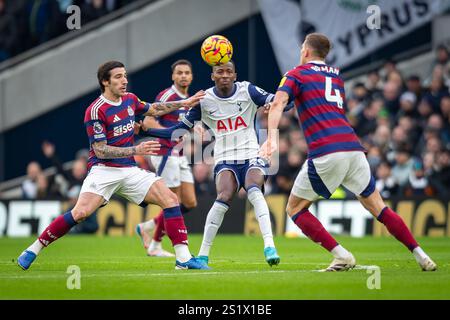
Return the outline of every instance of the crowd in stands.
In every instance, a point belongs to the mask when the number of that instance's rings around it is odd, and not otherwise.
[[[0,0],[0,62],[34,47],[60,35],[69,31],[66,24],[67,19],[73,12],[67,13],[68,6],[76,5],[80,8],[81,16],[81,27],[89,22],[107,14],[135,0]]]

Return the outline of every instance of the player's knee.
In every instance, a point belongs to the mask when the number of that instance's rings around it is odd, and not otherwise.
[[[179,203],[177,195],[173,192],[169,190],[167,193],[165,193],[161,200],[162,200],[160,205],[164,208],[169,208],[174,207],[179,205]]]
[[[301,201],[296,202],[288,201],[286,208],[286,210],[287,214],[291,217],[295,215],[297,213],[304,209],[306,209],[310,206],[306,203]]]
[[[293,211],[293,207],[288,203],[286,207],[286,213],[291,217],[296,213]]]
[[[72,214],[73,218],[76,222],[80,222],[84,220],[88,217],[89,217],[91,213],[87,208],[83,207],[78,207],[80,208],[76,208],[72,209]]]
[[[230,204],[233,196],[233,192],[231,191],[225,190],[227,191],[222,191],[218,193],[217,197],[217,201],[218,200],[222,202],[226,202],[224,203]]]
[[[192,209],[196,207],[197,207],[197,201],[194,197],[194,199],[190,199],[183,202],[183,205],[188,209]]]

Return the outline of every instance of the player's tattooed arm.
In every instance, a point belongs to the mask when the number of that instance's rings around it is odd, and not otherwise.
[[[156,153],[160,148],[159,142],[155,141],[147,141],[143,142],[136,146],[128,147],[116,147],[107,145],[106,141],[100,141],[92,144],[95,153],[97,158],[102,159],[106,159],[125,158],[136,155],[156,155]]]
[[[180,101],[168,102],[158,102],[152,103],[148,111],[145,115],[150,116],[156,117],[164,115],[180,108],[187,106],[184,99]]]
[[[205,96],[205,92],[201,90],[194,95],[186,99],[178,101],[164,102],[156,102],[151,104],[149,109],[145,115],[150,116],[158,117],[171,112],[180,108],[185,107],[190,108],[198,104],[203,97]]]

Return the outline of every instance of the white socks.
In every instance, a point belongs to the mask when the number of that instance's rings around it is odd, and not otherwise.
[[[343,259],[350,257],[350,252],[340,245],[337,245],[336,247],[331,250],[331,252],[335,258],[345,258]]]
[[[141,228],[142,226],[142,231],[150,234],[154,229],[156,225],[154,219],[151,219],[147,221],[140,224]]]
[[[256,217],[261,231],[264,242],[264,248],[271,247],[275,247],[273,239],[272,228],[270,218],[270,214],[268,206],[260,189],[256,187],[252,187],[248,192],[248,199],[254,208]]]
[[[415,258],[418,263],[422,262],[425,258],[429,258],[427,254],[419,247],[417,247],[413,250],[413,254]]]
[[[213,205],[208,213],[205,224],[203,238],[200,250],[198,255],[205,256],[209,256],[210,249],[218,230],[222,223],[225,214],[229,208],[229,206],[221,202],[215,201]]]
[[[30,251],[38,255],[40,251],[44,248],[44,245],[37,239],[33,244],[29,246],[26,250]]]
[[[178,244],[173,247],[175,251],[176,258],[179,262],[183,263],[186,262],[192,258],[191,254],[187,245],[183,244]]]
[[[152,239],[147,251],[150,252],[155,250],[159,250],[162,249],[162,245],[161,242],[156,241],[153,239]]]

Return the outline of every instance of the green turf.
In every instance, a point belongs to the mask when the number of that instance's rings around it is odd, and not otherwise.
[[[331,256],[319,246],[306,239],[290,239],[278,236],[275,240],[282,260],[279,266],[270,268],[264,261],[261,237],[252,237],[221,235],[216,239],[210,258],[211,271],[189,270],[174,270],[174,258],[148,258],[137,237],[104,237],[68,235],[46,248],[28,271],[23,271],[12,261],[35,238],[0,238],[0,299],[271,299],[450,299],[450,238],[423,238],[418,240],[439,266],[439,270],[435,272],[422,272],[409,252],[392,238],[359,238],[337,237],[339,241],[355,255],[358,266],[378,265],[381,271],[381,289],[367,289],[367,278],[373,275],[362,269],[339,273],[320,273],[314,270],[326,267],[331,260]],[[81,289],[67,290],[67,280],[70,275],[66,272],[69,265],[78,265],[81,271]],[[191,251],[196,254],[201,240],[200,235],[189,235]],[[164,247],[169,248],[167,239]]]

